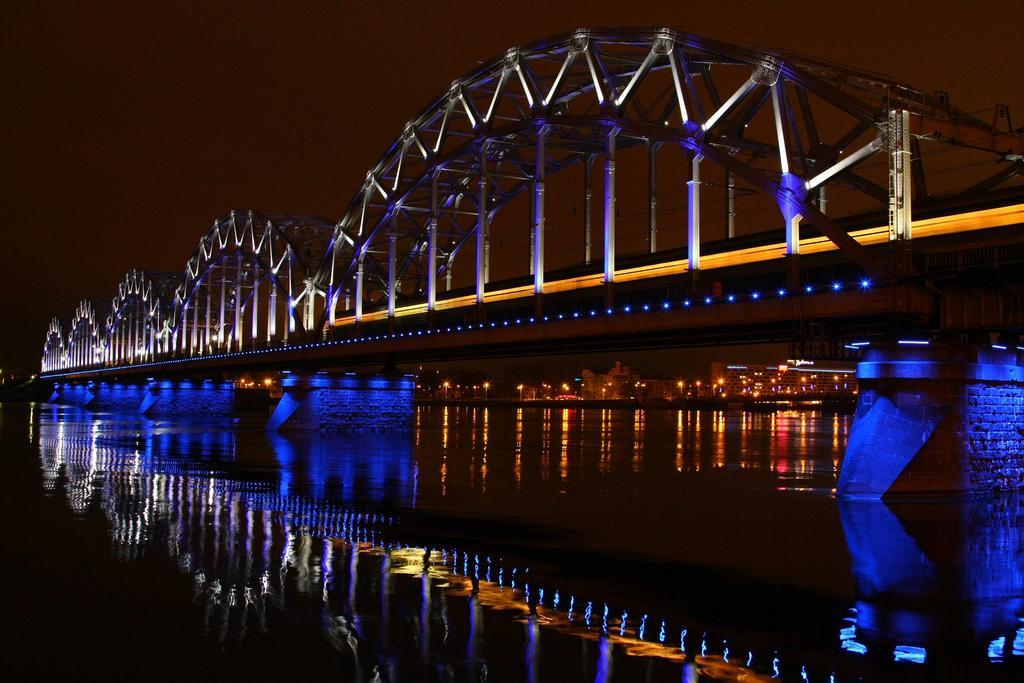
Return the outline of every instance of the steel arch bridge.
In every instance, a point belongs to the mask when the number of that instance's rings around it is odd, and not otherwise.
[[[660,264],[658,271],[694,283],[735,244],[733,264],[759,259],[782,266],[792,284],[798,281],[800,252],[833,250],[876,281],[897,281],[919,274],[908,255],[917,218],[1021,202],[1024,134],[1012,126],[1005,106],[989,121],[953,107],[944,93],[932,96],[886,77],[837,66],[789,52],[751,49],[671,29],[583,29],[509,49],[456,80],[408,123],[366,175],[338,222],[312,216],[234,211],[215,221],[176,280],[127,275],[106,319],[81,307],[67,330],[56,319],[47,333],[43,372],[95,365],[115,365],[265,348],[336,334],[341,327],[462,307],[479,311],[492,301],[533,297],[540,312],[544,295],[582,286],[600,287],[609,301],[616,281],[639,276],[635,264]],[[777,233],[782,241],[753,255],[744,244],[768,244]],[[717,243],[715,259],[701,248]]]

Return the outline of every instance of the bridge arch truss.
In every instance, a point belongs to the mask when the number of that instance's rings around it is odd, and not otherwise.
[[[776,215],[764,214],[762,229],[785,228],[787,255],[799,255],[801,222],[824,235],[867,272],[886,276],[893,266],[869,253],[837,222],[844,212],[886,216],[893,241],[911,239],[910,203],[913,190],[924,203],[997,187],[1020,174],[1024,139],[889,78],[854,71],[793,54],[750,49],[668,29],[582,30],[510,49],[457,80],[406,126],[368,174],[341,219],[319,275],[328,303],[323,324],[330,326],[341,316],[361,321],[369,308],[390,316],[403,307],[435,310],[442,287],[451,289],[455,262],[466,262],[472,294],[483,304],[495,264],[492,229],[500,213],[521,197],[529,215],[518,231],[529,234],[528,272],[535,294],[545,293],[545,257],[551,257],[550,222],[552,176],[568,169],[581,169],[585,186],[572,188],[584,205],[572,250],[578,265],[601,263],[605,283],[615,282],[618,250],[653,253],[659,249],[658,170],[660,157],[673,148],[685,157],[676,184],[685,198],[685,219],[668,228],[684,235],[688,269],[700,270],[702,232],[709,224],[706,192],[713,188],[724,198],[722,234],[733,237],[738,204],[752,194],[768,200]],[[950,147],[1002,165],[964,186],[941,186],[944,156],[936,152],[934,171],[928,172],[926,147]],[[622,186],[639,178],[646,186],[647,234],[616,234]],[[622,164],[622,157],[640,151],[639,173]],[[596,189],[604,196],[596,213],[590,205]]]

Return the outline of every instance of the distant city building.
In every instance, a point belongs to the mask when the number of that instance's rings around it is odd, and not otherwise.
[[[634,373],[629,366],[623,366],[621,362],[617,362],[607,373],[596,373],[588,369],[582,370],[582,380],[581,397],[585,400],[615,400],[630,399],[636,397],[640,379],[638,374]]]
[[[779,364],[745,364],[713,363],[711,369],[711,395],[727,397],[784,397],[852,395],[858,393],[854,362],[788,360]]]

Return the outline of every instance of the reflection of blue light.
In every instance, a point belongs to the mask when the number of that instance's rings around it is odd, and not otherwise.
[[[923,664],[926,659],[926,652],[925,648],[915,646],[897,645],[894,649],[893,653],[895,662],[909,662],[917,664]]]
[[[990,642],[988,646],[987,653],[988,658],[993,662],[1003,662],[1003,651],[1005,647],[1005,636],[999,636],[999,637]]]
[[[1012,646],[1012,654],[1016,656],[1024,655],[1024,627],[1017,629]],[[1019,620],[1024,624],[1024,619]]]

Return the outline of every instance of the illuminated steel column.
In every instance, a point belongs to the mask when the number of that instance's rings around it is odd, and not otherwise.
[[[735,179],[734,174],[730,171],[726,171],[725,175],[726,181],[725,209],[726,227],[726,237],[730,239],[735,238]]]
[[[258,305],[260,282],[259,276],[260,274],[258,262],[254,267],[253,272],[251,303],[250,345],[255,348],[257,344],[259,331],[258,330]]]
[[[211,280],[212,272],[208,271],[205,278],[206,296],[205,323],[205,332],[201,341],[203,346],[194,345],[193,353],[197,353],[209,352],[212,348],[212,325],[211,321],[212,317],[212,287]],[[203,284],[201,280],[196,290],[196,299]],[[195,308],[195,315],[198,316],[198,303]],[[197,323],[194,327],[194,333],[197,326]],[[196,321],[199,321],[197,316]]]
[[[363,304],[363,296],[364,264],[365,244],[361,239],[357,248],[356,288],[355,286],[355,320],[358,324],[362,320]]]
[[[132,314],[134,319],[131,332],[133,337],[131,351],[132,362],[139,362],[139,352],[141,344],[141,334],[142,330],[141,321],[141,297],[135,296]]]
[[[911,157],[909,127],[909,112],[905,110],[893,110],[889,112],[888,134],[890,158],[889,179],[889,240],[910,240],[912,236],[911,209]]]
[[[648,195],[649,217],[649,253],[655,253],[657,250],[657,203],[656,172],[657,150],[659,146],[657,143],[648,143]]]
[[[547,125],[542,125],[537,133],[534,190],[534,269],[534,295],[543,295],[544,287],[544,235],[545,207],[544,186],[546,173],[545,148]]]
[[[269,297],[266,340],[268,344],[272,342],[276,332],[277,300],[277,280],[275,271],[271,270],[268,274]]]
[[[587,154],[583,160],[583,165],[584,169],[583,176],[584,181],[583,212],[583,220],[584,264],[589,265],[591,261],[592,235],[591,233],[592,215],[592,205],[591,166],[593,159],[593,155]]]
[[[479,161],[479,184],[476,247],[476,304],[483,305],[485,298],[485,288],[487,281],[487,262],[488,224],[487,205],[488,201],[487,184],[487,159],[488,143],[486,140],[481,146]]]
[[[225,340],[225,333],[226,291],[227,285],[226,268],[223,261],[219,264],[221,271],[220,304],[219,309],[218,332],[218,345],[223,348]]]
[[[182,350],[187,351],[188,355],[194,354],[198,343],[198,288],[196,294],[193,298],[192,305],[192,313],[193,319],[191,333],[189,335],[188,324],[188,319],[189,311],[187,302],[184,306],[182,319],[184,327],[182,341]]]
[[[428,266],[427,295],[428,311],[434,311],[436,306],[437,244],[438,216],[438,180],[440,173],[440,169],[436,169],[432,174],[431,183],[430,214],[428,225]]]
[[[615,206],[616,202],[615,179],[615,166],[616,138],[619,128],[613,128],[608,132],[607,141],[606,180],[604,211],[604,280],[606,284],[614,283],[615,271]]]
[[[288,280],[287,287],[287,301],[285,309],[286,313],[286,319],[283,334],[283,342],[287,345],[289,338],[289,333],[294,331],[294,296],[292,271],[291,250],[288,246],[287,261],[287,276]]]
[[[392,215],[390,221],[388,257],[388,298],[387,303],[388,317],[392,319],[395,315],[396,291],[396,227],[398,212],[397,204]]]
[[[236,254],[236,272],[233,333],[234,339],[234,345],[237,351],[242,351],[242,279],[241,275],[242,269],[242,256],[240,252]]]
[[[691,161],[690,179],[687,183],[688,189],[688,268],[695,276],[700,268],[700,164],[702,158],[699,154],[694,154]]]

